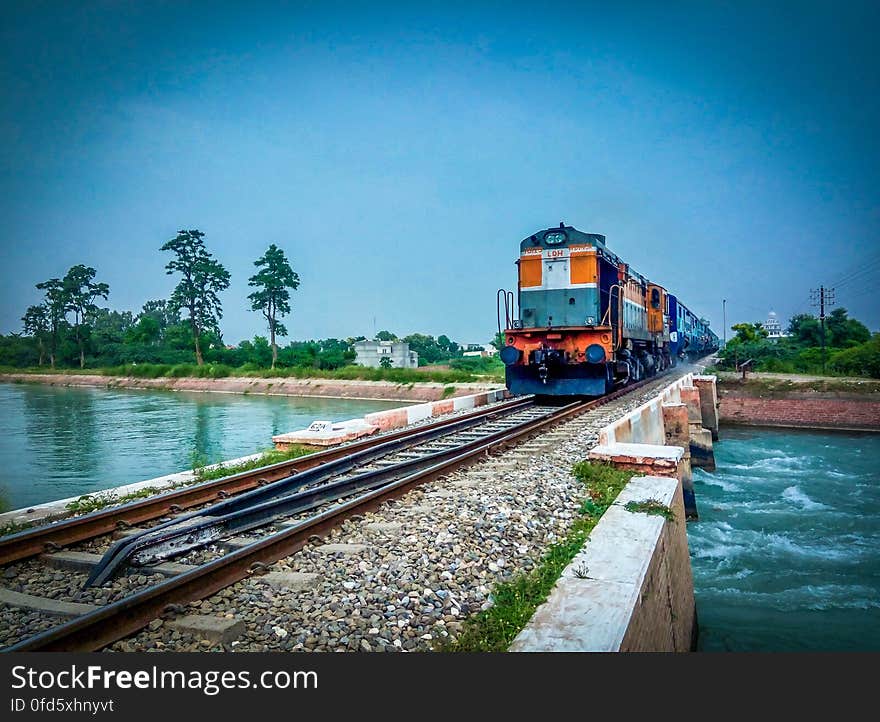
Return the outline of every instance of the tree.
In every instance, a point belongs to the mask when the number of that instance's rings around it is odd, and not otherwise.
[[[49,314],[47,308],[44,304],[34,306],[30,306],[26,311],[22,319],[24,332],[34,337],[37,341],[39,352],[39,366],[43,365],[45,350],[44,344],[46,335],[49,330]]]
[[[173,309],[168,301],[162,299],[157,300],[150,300],[145,303],[140,314],[138,314],[138,320],[145,317],[150,317],[156,321],[160,330],[160,336],[169,327],[181,323],[181,319],[179,313],[179,309]]]
[[[460,349],[459,344],[449,339],[449,337],[445,335],[440,335],[437,340],[437,342],[441,349],[450,356],[452,356],[458,353]]]
[[[272,243],[263,256],[253,263],[261,270],[249,279],[248,285],[259,289],[248,295],[251,305],[251,310],[261,312],[267,320],[269,329],[272,352],[272,361],[271,368],[275,368],[278,356],[276,336],[287,336],[287,328],[277,319],[290,313],[291,309],[289,304],[290,294],[289,289],[296,290],[299,285],[299,276],[292,269],[283,251]]]
[[[788,330],[796,344],[811,347],[817,347],[821,345],[821,331],[818,319],[809,314],[797,314],[790,319]]]
[[[492,346],[494,346],[496,350],[500,352],[504,348],[506,344],[506,338],[504,332],[497,332],[494,337],[492,341],[490,342]]]
[[[767,337],[768,333],[761,323],[742,323],[733,325],[730,329],[736,332],[736,337],[729,343],[738,344],[753,343]]]
[[[379,361],[380,367],[384,369],[388,369],[393,367],[393,362],[391,358],[387,356],[383,356]]]
[[[843,348],[860,345],[871,339],[871,334],[867,327],[855,319],[848,318],[846,308],[837,308],[826,318],[826,323],[829,334],[829,346]]]
[[[46,309],[49,331],[49,352],[51,369],[55,369],[59,338],[59,332],[66,316],[66,297],[64,291],[64,285],[61,279],[53,278],[35,285],[37,289],[45,291],[45,300],[43,304]]]
[[[375,341],[393,342],[399,340],[395,333],[385,330],[384,330],[377,333],[375,337]]]
[[[105,283],[93,283],[96,273],[96,269],[79,264],[69,269],[62,282],[66,311],[74,314],[74,329],[75,339],[79,350],[80,368],[84,368],[84,336],[83,327],[89,318],[97,309],[94,301],[99,297],[107,299],[109,292],[109,286]]]
[[[203,330],[219,332],[219,320],[222,316],[222,306],[217,294],[230,286],[230,273],[206,250],[203,240],[205,234],[198,230],[180,230],[175,238],[165,243],[160,250],[173,252],[176,256],[165,266],[168,276],[178,271],[182,276],[168,303],[172,313],[185,308],[189,315],[188,319],[197,362],[201,367],[204,363],[200,341]]]

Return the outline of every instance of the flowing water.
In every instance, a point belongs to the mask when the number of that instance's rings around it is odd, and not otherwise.
[[[338,421],[358,417],[370,412],[403,406],[406,402],[185,392],[124,390],[88,388],[58,388],[37,385],[0,383],[0,503],[12,509],[92,492],[192,468],[194,462],[209,463],[235,458],[271,448],[271,436],[303,428],[316,419]]]
[[[695,469],[694,478],[700,521],[687,525],[700,627],[700,649],[751,651],[833,650],[880,650],[880,435],[759,429],[721,428],[721,441],[715,444],[717,470],[711,473]]]

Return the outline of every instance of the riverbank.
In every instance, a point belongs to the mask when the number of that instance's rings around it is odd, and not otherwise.
[[[867,431],[880,431],[880,381],[860,378],[825,377],[762,373],[748,375],[744,381],[740,374],[722,372],[718,374],[718,394],[720,421],[726,424],[791,428]]]
[[[188,391],[279,396],[347,398],[374,400],[435,401],[498,389],[501,385],[496,383],[478,382],[440,383],[431,381],[403,383],[384,381],[349,380],[318,378],[285,378],[227,377],[214,379],[186,377],[178,378],[142,378],[107,376],[95,374],[68,374],[0,373],[0,382],[40,384],[63,387],[79,386],[101,388]]]

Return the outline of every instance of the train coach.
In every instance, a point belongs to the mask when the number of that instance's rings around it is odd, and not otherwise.
[[[604,235],[582,232],[561,222],[559,226],[540,231],[521,241],[518,265],[518,292],[498,291],[498,325],[505,338],[499,355],[506,366],[506,382],[511,393],[562,396],[601,396],[620,386],[647,378],[675,364],[677,359],[702,356],[718,348],[718,337],[712,332],[707,321],[696,316],[671,292],[636,272],[607,248]]]

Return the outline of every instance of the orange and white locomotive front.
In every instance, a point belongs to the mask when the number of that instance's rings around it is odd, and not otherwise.
[[[609,303],[610,287],[617,281],[617,269],[603,257],[604,235],[583,233],[571,227],[562,226],[537,233],[522,241],[519,261],[519,318],[505,332],[506,346],[500,354],[505,363],[508,388],[513,394],[603,395],[612,379],[608,367],[612,358],[613,342]]]

